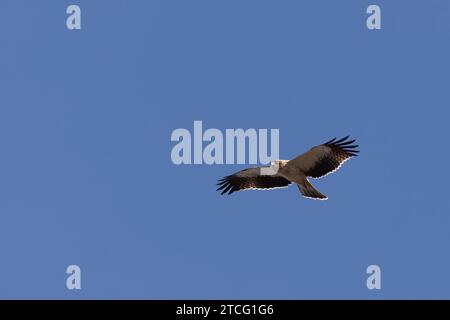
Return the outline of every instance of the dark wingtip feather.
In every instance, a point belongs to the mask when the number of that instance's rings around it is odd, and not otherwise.
[[[329,144],[333,143],[336,139],[336,137],[324,143],[325,144]]]
[[[219,181],[216,185],[219,187],[215,190],[220,192],[221,190],[221,195],[223,195],[228,192],[228,194],[230,194],[235,191],[233,186],[230,182],[230,176],[227,176],[223,178],[217,181]]]
[[[349,145],[355,142],[356,140],[357,139],[352,139],[354,140],[344,141],[338,144],[340,146],[344,146]]]
[[[228,186],[224,189],[223,190],[221,194],[222,194],[222,195],[226,193],[232,189],[232,185],[230,184],[231,185],[226,185]]]
[[[358,156],[359,151],[357,150],[349,150],[351,151],[346,151],[348,155],[353,157],[354,156]]]
[[[338,144],[344,141],[350,137],[348,136],[345,137],[340,139],[334,142],[334,144]]]
[[[226,178],[222,179],[219,183],[218,181],[217,186],[220,186],[215,190],[218,191],[219,191],[231,185],[228,179]]]
[[[223,189],[228,185],[225,184],[216,189],[216,191],[219,191]]]
[[[337,148],[346,153],[350,156],[357,156],[356,152],[357,153],[361,151],[357,150],[354,150],[360,146],[358,145],[351,144],[356,141],[356,139],[348,140],[346,140],[350,137],[348,136],[345,137],[340,139],[330,144],[331,143],[325,143],[327,144],[331,147]]]

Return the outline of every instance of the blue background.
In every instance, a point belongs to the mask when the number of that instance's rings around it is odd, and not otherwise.
[[[0,298],[132,298],[136,299],[207,298],[299,299],[304,298],[450,298],[450,224],[448,194],[448,128],[450,93],[450,1],[437,1],[217,1],[36,1],[0,0]],[[280,158],[289,159],[330,138],[349,134],[358,139],[362,155],[346,163],[340,171],[314,183],[330,200],[323,202],[301,198],[296,187],[268,192],[247,191],[223,198],[215,190],[216,179],[246,166],[230,165],[172,165],[170,133],[177,128],[193,129],[193,120],[202,120],[205,128],[280,128]],[[82,269],[82,290],[66,290],[66,266],[77,263]],[[66,7],[71,4],[81,5],[82,31],[69,31],[66,27]],[[382,31],[369,31],[366,27],[367,5],[378,4],[382,10]],[[366,289],[366,268],[373,263],[382,268],[382,290]]]

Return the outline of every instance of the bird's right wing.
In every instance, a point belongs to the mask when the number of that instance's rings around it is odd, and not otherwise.
[[[276,174],[270,175],[261,174],[261,167],[251,168],[242,170],[232,175],[227,176],[221,179],[217,184],[219,186],[217,190],[218,191],[222,190],[221,195],[226,193],[230,194],[237,191],[248,189],[264,190],[287,187],[291,182],[288,180]]]
[[[347,140],[349,136],[336,141],[336,138],[318,146],[312,148],[305,153],[295,158],[288,162],[288,166],[294,166],[299,169],[308,177],[319,178],[331,173],[339,169],[343,163],[352,157],[357,156],[358,150],[355,149],[359,146],[353,144],[356,140]]]

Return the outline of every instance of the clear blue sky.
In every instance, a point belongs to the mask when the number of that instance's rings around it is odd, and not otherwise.
[[[208,1],[46,1],[1,0],[0,11],[0,298],[241,298],[290,299],[313,298],[450,298],[450,217],[448,187],[450,77],[450,1],[418,1]],[[268,192],[247,191],[223,198],[215,190],[216,179],[244,167],[236,165],[172,165],[170,133],[177,128],[192,128],[194,120],[202,120],[205,128],[280,128],[280,157],[288,159],[335,136],[353,135],[360,144],[361,156],[346,163],[340,171],[316,183],[317,188],[330,197],[325,203],[301,198],[296,187]],[[69,4],[79,4],[82,11],[82,31],[67,31],[65,10]],[[382,31],[369,31],[365,25],[367,5],[378,4],[382,10]],[[72,263],[82,267],[82,290],[67,291],[65,269]],[[369,291],[366,287],[366,268],[373,263],[382,268],[382,291]]]

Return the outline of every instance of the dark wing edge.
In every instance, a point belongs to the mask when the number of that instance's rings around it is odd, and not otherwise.
[[[262,175],[251,177],[240,177],[236,175],[229,175],[219,180],[218,184],[217,182],[218,187],[217,191],[221,191],[222,196],[227,193],[229,195],[236,191],[253,189],[254,190],[267,190],[279,188],[284,188],[288,186],[292,183],[283,177],[274,175]]]
[[[357,140],[355,139],[351,140],[347,140],[349,136],[344,137],[344,138],[337,140],[334,138],[321,145],[328,146],[332,150],[319,160],[316,165],[305,173],[309,177],[316,178],[320,178],[334,172],[340,168],[344,162],[353,157],[356,157],[360,151],[355,149],[359,146],[353,143]]]

